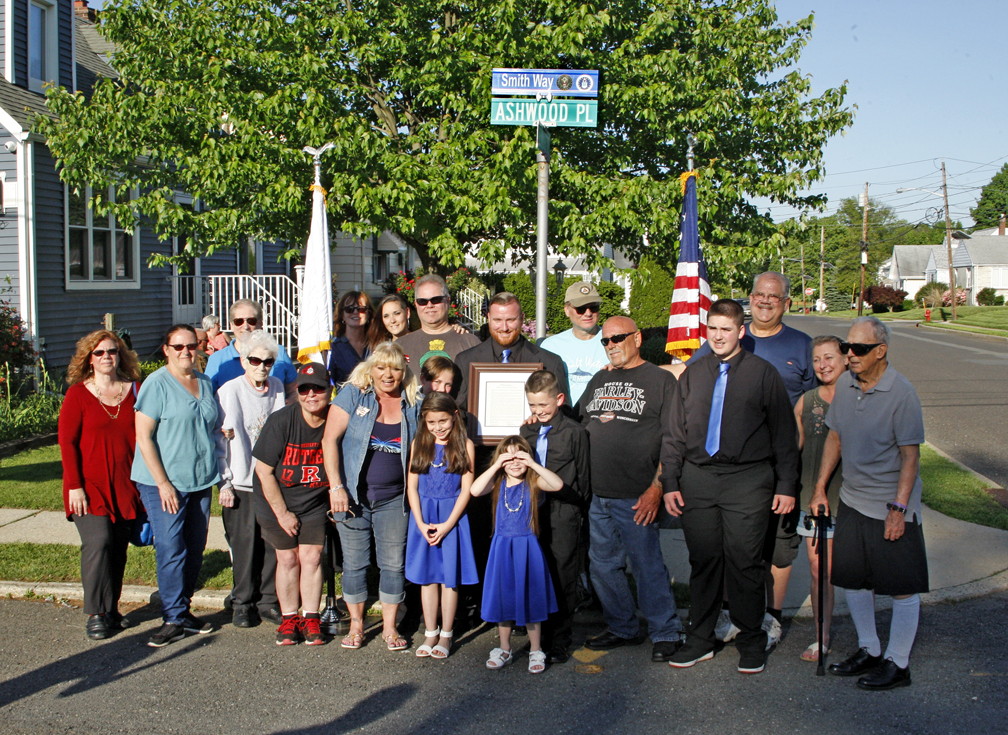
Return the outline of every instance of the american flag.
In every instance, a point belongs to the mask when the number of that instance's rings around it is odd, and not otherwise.
[[[707,315],[711,300],[711,293],[699,240],[696,182],[697,171],[687,171],[680,176],[684,194],[683,211],[681,221],[680,250],[671,302],[666,352],[685,362],[706,340],[707,328]]]

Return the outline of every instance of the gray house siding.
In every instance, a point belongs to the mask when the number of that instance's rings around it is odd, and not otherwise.
[[[14,198],[18,189],[16,156],[5,153],[6,150],[0,147],[0,173],[6,175],[5,199],[7,214],[0,217],[0,300],[5,301],[15,306],[19,303],[20,292],[18,250],[18,209],[13,206],[17,203]],[[0,136],[0,146],[11,139],[9,136]]]
[[[12,27],[9,31],[12,35],[13,75],[13,83],[28,88],[27,59],[27,3],[16,0],[5,0],[13,3],[12,10]]]
[[[283,275],[288,274],[288,261],[284,260],[277,261],[281,253],[285,252],[286,248],[282,243],[267,243],[262,246],[263,261],[260,265],[261,273],[269,275]]]
[[[0,0],[0,70],[3,70],[6,60],[6,44],[3,40],[7,37],[6,16],[7,5],[10,0]]]

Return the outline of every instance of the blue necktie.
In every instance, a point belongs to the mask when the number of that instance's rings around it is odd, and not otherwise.
[[[545,467],[546,466],[547,442],[547,434],[553,427],[549,425],[542,425],[539,430],[539,435],[537,439],[536,452],[539,464]]]
[[[722,362],[719,366],[719,372],[714,385],[712,396],[710,414],[705,447],[708,454],[712,457],[717,453],[720,447],[721,425],[725,393],[727,382],[727,375],[730,365]]]
[[[501,363],[510,363],[511,349],[502,349],[502,356]]]

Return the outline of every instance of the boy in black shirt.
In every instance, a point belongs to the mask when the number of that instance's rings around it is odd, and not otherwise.
[[[554,374],[547,370],[539,370],[531,375],[525,385],[526,396],[535,422],[523,425],[519,431],[536,453],[539,462],[562,478],[564,486],[559,492],[547,493],[540,511],[540,538],[556,587],[559,611],[551,616],[543,627],[543,647],[550,663],[564,663],[568,658],[568,649],[572,642],[572,618],[577,596],[577,581],[580,568],[580,544],[584,510],[590,501],[590,473],[587,432],[578,424],[559,410],[566,399]]]

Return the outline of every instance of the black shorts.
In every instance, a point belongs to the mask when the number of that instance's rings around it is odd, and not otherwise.
[[[869,589],[879,594],[898,596],[929,592],[927,561],[921,523],[907,520],[903,536],[894,542],[884,539],[884,521],[868,517],[841,502],[838,509],[835,528],[831,577],[834,585],[848,589]]]
[[[297,514],[301,523],[298,535],[294,537],[288,535],[280,526],[274,513],[270,510],[265,511],[257,504],[256,509],[256,516],[260,526],[263,539],[277,550],[292,550],[301,545],[324,545],[326,525],[329,521],[326,515],[328,509],[323,506]]]
[[[763,556],[764,560],[779,568],[785,568],[790,567],[797,556],[801,543],[801,539],[797,533],[797,525],[800,515],[800,510],[796,507],[792,512],[780,515],[772,512],[769,518]]]

